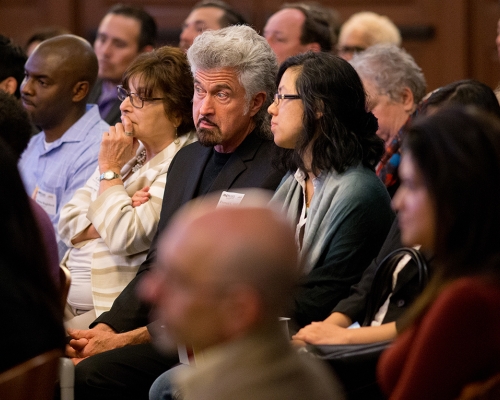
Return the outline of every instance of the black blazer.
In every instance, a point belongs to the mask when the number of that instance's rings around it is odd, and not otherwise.
[[[111,310],[103,314],[92,323],[91,327],[100,322],[105,323],[110,326],[118,332],[126,332],[149,324],[148,316],[150,308],[139,300],[136,295],[136,287],[143,274],[149,270],[156,257],[156,251],[158,236],[167,226],[171,218],[180,207],[195,197],[197,188],[213,148],[204,146],[196,142],[179,151],[172,161],[167,174],[167,179],[158,228],[146,259],[139,269],[135,278],[131,281],[114,302]],[[275,146],[272,141],[259,138],[255,133],[251,133],[235,151],[224,166],[210,188],[210,192],[220,192],[231,189],[256,187],[274,191],[280,182],[284,174],[275,170],[272,165],[272,153]]]
[[[107,122],[110,125],[114,126],[116,123],[121,122],[121,112],[120,108],[121,102],[117,97],[112,103],[112,106],[110,110],[107,115],[101,115],[101,118]],[[89,104],[97,104],[102,91],[102,80],[98,79],[95,84],[90,93],[87,102]]]
[[[340,301],[332,312],[339,312],[348,316],[353,322],[358,321],[361,325],[365,318],[365,313],[367,310],[368,295],[370,291],[374,276],[378,266],[389,253],[402,247],[397,215],[388,235],[378,255],[364,272],[359,283],[351,287],[351,292],[350,296]],[[419,294],[418,271],[414,262],[411,259],[406,266],[399,273],[395,288],[390,300],[388,310],[384,318],[383,323],[393,322],[397,320]]]

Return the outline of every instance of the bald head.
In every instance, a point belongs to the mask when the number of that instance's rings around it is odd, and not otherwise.
[[[214,208],[212,204],[195,202],[182,209],[173,219],[159,241],[156,272],[144,284],[143,296],[156,306],[158,317],[176,342],[190,343],[200,348],[204,348],[234,339],[253,330],[277,325],[279,316],[285,316],[300,274],[293,229],[284,216],[266,206],[246,206]]]
[[[91,88],[97,79],[98,65],[97,58],[93,49],[89,42],[79,36],[67,34],[55,37],[42,42],[35,50],[33,54],[51,61],[56,69],[69,81],[68,83],[73,84],[79,81],[88,81]]]
[[[23,105],[30,115],[34,123],[44,130],[48,142],[52,141],[57,139],[85,113],[88,95],[96,79],[98,67],[96,56],[90,44],[83,39],[73,35],[61,35],[40,43],[28,59],[25,65],[25,77],[21,86],[21,96]]]
[[[279,311],[271,309],[280,303],[279,299],[286,299],[295,285],[298,274],[298,259],[293,232],[288,221],[275,211],[268,208],[258,207],[226,207],[215,209],[204,205],[186,209],[173,221],[170,230],[191,239],[186,242],[179,240],[171,244],[176,247],[189,246],[201,256],[198,274],[210,275],[216,284],[228,282],[247,284],[258,290],[269,307],[264,312],[283,313],[285,304],[281,304]]]

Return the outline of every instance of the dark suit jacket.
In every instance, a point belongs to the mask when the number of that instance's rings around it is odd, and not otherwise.
[[[196,142],[179,151],[172,161],[167,176],[167,180],[158,229],[146,259],[139,269],[136,276],[128,285],[115,301],[110,311],[103,314],[92,323],[91,327],[100,322],[105,323],[110,326],[118,332],[126,332],[148,324],[149,307],[141,302],[136,295],[136,287],[145,272],[149,270],[156,257],[156,247],[159,234],[165,229],[174,213],[184,204],[194,198],[200,180],[213,148],[204,146]],[[274,142],[260,138],[252,132],[243,142],[231,156],[213,183],[210,192],[220,192],[231,189],[256,187],[274,191],[284,175],[274,169],[271,162]]]
[[[101,118],[105,120],[108,124],[114,126],[116,123],[121,122],[121,113],[120,109],[121,101],[117,98],[112,102],[112,106],[110,110],[107,115],[101,115]],[[98,79],[95,84],[90,93],[87,102],[89,104],[98,104],[98,100],[101,94],[102,90],[102,80]]]
[[[365,313],[367,309],[368,298],[375,273],[379,265],[382,261],[389,253],[402,247],[397,216],[378,255],[364,272],[359,283],[351,287],[351,292],[350,296],[340,301],[332,312],[339,312],[348,316],[353,322],[358,321],[361,325],[365,318]],[[395,288],[391,297],[387,313],[383,321],[385,323],[396,321],[419,294],[418,271],[414,262],[410,261],[399,273]]]

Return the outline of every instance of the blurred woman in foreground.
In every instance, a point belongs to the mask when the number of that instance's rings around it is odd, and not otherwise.
[[[471,109],[449,108],[438,111],[432,116],[416,121],[406,135],[400,172],[402,184],[393,201],[398,211],[403,245],[418,244],[435,256],[433,277],[427,288],[406,315],[402,325],[403,331],[392,347],[383,354],[378,366],[378,373],[381,386],[391,399],[454,399],[459,396],[463,387],[472,382],[485,380],[500,371],[500,268],[500,122],[495,118]]]

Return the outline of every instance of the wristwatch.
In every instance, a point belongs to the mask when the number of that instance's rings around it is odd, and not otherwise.
[[[106,180],[111,180],[121,178],[121,175],[114,172],[115,171],[108,170],[100,175],[99,180],[99,181]]]

